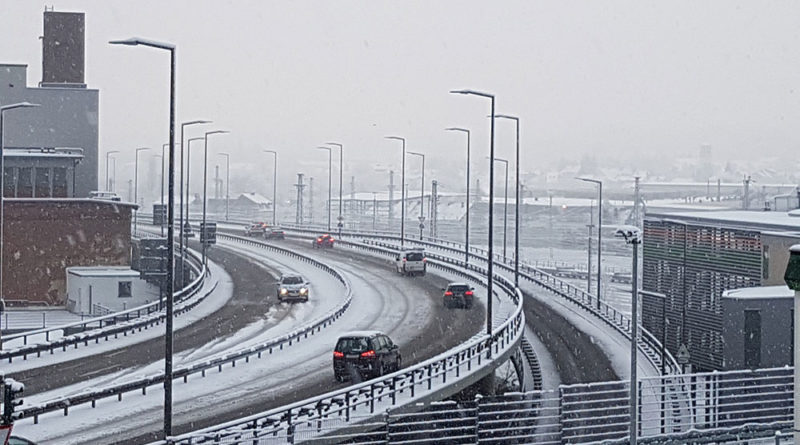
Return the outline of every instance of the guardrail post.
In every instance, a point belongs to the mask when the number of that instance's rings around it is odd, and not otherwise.
[[[349,423],[350,417],[350,394],[349,392],[345,392],[345,418]]]
[[[392,405],[396,405],[396,382],[395,377],[392,377],[390,381],[391,381],[391,383],[390,387],[391,391]]]

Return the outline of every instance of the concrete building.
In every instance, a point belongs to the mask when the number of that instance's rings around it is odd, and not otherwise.
[[[71,267],[66,270],[67,291],[66,300],[66,309],[76,313],[94,315],[103,315],[128,309],[155,301],[159,299],[159,287],[152,284],[140,278],[140,273],[128,267]]]
[[[722,368],[725,370],[750,369],[780,367],[793,364],[794,294],[786,285],[738,289],[726,291],[722,294],[721,305],[722,319],[723,359]]]
[[[95,89],[89,89],[84,82],[84,14],[45,11],[43,45],[43,78],[37,87],[28,87],[27,64],[0,64],[0,105],[28,101],[41,107],[15,110],[4,115],[4,138],[9,158],[16,149],[14,167],[7,165],[5,178],[22,178],[24,189],[27,170],[22,172],[13,168],[30,168],[31,181],[40,184],[56,179],[60,185],[64,176],[72,179],[71,193],[68,197],[89,197],[89,192],[98,188],[98,114],[99,92]],[[59,147],[69,147],[75,152],[81,149],[83,158],[78,162],[69,162],[56,155]],[[41,170],[43,159],[48,157],[48,171]],[[26,152],[37,154],[28,158]],[[67,168],[66,172],[52,169]]]
[[[724,292],[729,290],[763,286],[784,285],[783,276],[788,259],[788,250],[791,245],[800,242],[800,217],[792,216],[793,212],[722,211],[718,212],[682,212],[658,214],[647,213],[644,223],[643,261],[643,289],[666,295],[665,316],[662,317],[662,302],[656,298],[642,298],[643,326],[651,332],[662,332],[662,319],[666,321],[666,347],[675,355],[681,345],[686,345],[690,354],[690,364],[698,370],[716,370],[725,369],[723,327],[726,322],[722,301]]]
[[[54,306],[66,306],[66,268],[74,266],[131,266],[131,213],[135,204],[91,199],[5,199],[2,294],[7,304],[23,306],[33,302]]]

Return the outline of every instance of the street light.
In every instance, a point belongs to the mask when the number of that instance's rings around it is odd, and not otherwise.
[[[106,153],[106,190],[110,192],[111,191],[110,178],[110,172],[109,168],[110,162],[110,155],[113,154],[119,153],[119,150],[111,150]]]
[[[329,233],[331,229],[331,188],[332,182],[331,184],[332,161],[332,148],[330,147],[320,146],[316,149],[327,150],[329,154],[329,163],[328,186],[328,214],[327,229]]]
[[[503,257],[504,261],[506,260],[507,238],[507,215],[508,193],[508,168],[509,164],[508,160],[499,158],[494,158],[494,161],[503,163],[505,167],[505,183],[504,206],[504,213],[503,222],[504,226],[503,239]]]
[[[229,191],[230,181],[230,154],[223,152],[217,154],[226,157],[226,193],[225,220],[228,221],[229,219],[229,196],[230,189]]]
[[[147,151],[151,148],[143,147],[135,149],[135,168],[134,191],[134,201],[137,207],[134,211],[134,233],[136,233],[138,225],[138,208],[139,204],[138,199],[138,156],[141,151]]]
[[[214,134],[224,134],[230,132],[223,130],[215,130],[213,131],[205,132],[204,137],[204,151],[203,194],[203,202],[202,223],[201,232],[205,232],[207,229],[207,175],[208,171],[207,167],[208,153],[208,136]],[[203,264],[207,266],[207,242],[202,242],[202,254]]]
[[[169,124],[169,174],[168,185],[169,191],[167,241],[167,290],[165,360],[164,403],[164,431],[165,437],[172,435],[172,363],[173,341],[173,306],[174,284],[173,276],[174,258],[174,191],[175,111],[175,85],[176,47],[172,44],[137,38],[112,41],[108,43],[134,46],[141,45],[170,51],[170,101]]]
[[[185,235],[184,204],[184,179],[183,181],[184,174],[184,129],[186,126],[209,123],[212,121],[202,120],[193,120],[181,124],[180,145],[180,159],[181,163],[180,172],[180,186],[179,191],[180,195],[179,202],[180,209],[179,218],[179,231],[180,235],[179,242],[179,251],[181,252],[179,273],[179,277],[178,281],[183,285],[184,279],[185,256],[184,243]],[[188,197],[187,202],[186,219],[188,219]]]
[[[191,142],[205,139],[205,136],[200,136],[198,137],[190,138],[186,141],[187,145],[187,150],[186,152],[187,156],[186,169],[187,167],[186,178],[186,194],[187,198],[186,207],[186,224],[190,226],[190,204],[191,194],[190,189],[191,181],[190,183],[191,163],[190,164],[191,156]]]
[[[520,211],[520,142],[519,132],[520,128],[519,122],[519,118],[514,116],[503,114],[497,114],[495,117],[514,121],[516,128],[516,155],[515,166],[516,172],[515,176],[516,180],[515,199],[515,254],[514,259],[515,281],[515,286],[518,287],[519,283],[519,247]]]
[[[458,127],[450,127],[445,129],[447,131],[457,131],[465,133],[467,137],[466,154],[466,218],[465,241],[465,264],[469,264],[469,229],[470,207],[470,134],[470,130]]]
[[[3,236],[4,214],[4,155],[4,135],[3,116],[6,111],[21,108],[26,108],[39,107],[39,104],[34,104],[27,102],[22,102],[0,106],[0,308],[3,304],[2,278],[3,258],[3,250],[4,240]],[[2,345],[2,338],[0,335],[0,348]]]
[[[620,226],[616,231],[616,235],[624,238],[625,242],[631,245],[633,250],[632,275],[631,338],[631,366],[630,395],[629,410],[630,414],[629,443],[636,444],[638,431],[637,430],[638,408],[637,389],[638,383],[637,378],[638,326],[638,250],[641,243],[641,233],[637,226]]]
[[[411,155],[420,156],[422,159],[422,163],[421,170],[422,168],[421,185],[420,210],[420,214],[419,219],[420,223],[419,226],[420,232],[419,239],[422,240],[423,236],[424,222],[425,218],[424,213],[424,189],[425,181],[424,183],[425,173],[425,155],[421,153],[408,151],[407,154]]]
[[[597,274],[597,309],[600,310],[601,287],[602,269],[601,265],[602,245],[601,241],[602,239],[602,181],[594,179],[582,177],[577,177],[576,179],[587,182],[593,183],[598,185],[598,231],[597,266],[598,267]]]
[[[343,158],[343,145],[339,143],[335,142],[328,142],[325,144],[337,146],[339,149],[339,208],[338,223],[337,225],[340,238],[341,234],[343,225],[342,206],[342,192]],[[352,201],[351,204],[352,207]]]
[[[405,138],[396,136],[386,136],[385,139],[398,140],[402,142],[402,156],[401,179],[401,249],[404,245],[405,233],[405,200],[406,196],[405,179],[405,171],[406,149],[406,142]],[[389,205],[390,207],[394,204],[390,202]]]
[[[492,326],[492,306],[493,284],[493,215],[494,193],[494,162],[490,160],[489,197],[488,238],[487,299],[487,334],[491,342]],[[494,154],[495,100],[494,95],[478,91],[466,90],[454,90],[449,92],[453,94],[474,95],[490,99],[491,103],[490,146],[490,158],[494,160]],[[491,358],[491,344],[486,355]]]
[[[273,226],[276,226],[277,201],[276,199],[277,181],[277,157],[278,155],[276,151],[272,150],[263,150],[263,152],[268,153],[272,153],[274,157],[273,168],[273,201],[272,205],[273,209]]]

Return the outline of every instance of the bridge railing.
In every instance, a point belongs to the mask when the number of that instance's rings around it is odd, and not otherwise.
[[[288,333],[266,341],[260,344],[223,354],[211,359],[199,361],[186,366],[176,367],[173,371],[173,380],[183,379],[185,383],[190,376],[200,374],[203,378],[209,370],[216,369],[221,373],[225,366],[235,367],[237,363],[243,361],[248,362],[252,359],[268,355],[306,340],[334,322],[350,307],[352,296],[352,291],[346,278],[333,268],[313,258],[297,253],[292,250],[274,246],[248,238],[222,234],[216,237],[247,245],[259,247],[289,256],[311,264],[329,273],[344,286],[345,292],[341,302],[325,315]],[[68,415],[70,407],[90,403],[95,407],[97,401],[111,397],[117,397],[120,402],[124,394],[140,390],[144,395],[149,387],[163,383],[165,379],[163,372],[154,375],[102,388],[90,390],[76,395],[61,397],[36,405],[26,406],[15,411],[15,419],[32,418],[36,424],[42,414],[63,410],[64,415]]]
[[[482,335],[437,356],[399,371],[339,390],[212,427],[170,438],[158,444],[189,444],[212,443],[221,440],[234,440],[248,441],[267,436],[290,443],[316,437],[334,429],[359,428],[351,423],[369,416],[381,416],[389,407],[413,409],[414,404],[428,400],[438,399],[454,393],[485,376],[508,358],[519,345],[525,326],[521,292],[504,276],[495,273],[494,279],[498,286],[498,292],[508,298],[514,305],[514,311],[488,335]],[[446,255],[429,255],[428,267],[435,267],[477,283],[485,283],[486,270],[476,265],[467,266],[462,262]],[[342,241],[345,246],[391,256],[397,253],[395,249],[363,243]]]
[[[160,300],[125,310],[76,322],[4,336],[5,342],[22,338],[24,345],[0,351],[0,360],[7,359],[10,364],[16,356],[25,359],[32,355],[40,356],[44,352],[52,353],[59,349],[65,350],[69,346],[77,347],[82,343],[87,346],[89,341],[98,343],[100,339],[117,338],[120,334],[127,335],[127,332],[145,329],[159,324],[165,316]],[[194,278],[187,286],[174,293],[174,300],[180,306],[176,310],[176,315],[191,309],[205,297],[195,298],[204,285],[208,272],[198,253],[187,249],[187,263],[193,272]],[[51,340],[51,336],[58,332],[67,333],[71,331],[80,331]],[[39,341],[29,344],[29,339],[44,337],[44,341]]]

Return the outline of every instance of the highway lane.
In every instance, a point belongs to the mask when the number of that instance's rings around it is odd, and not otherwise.
[[[413,278],[402,277],[393,273],[387,260],[377,260],[354,253],[339,250],[320,252],[311,251],[308,244],[287,242],[295,249],[318,255],[348,276],[357,295],[353,308],[331,327],[326,329],[321,345],[310,342],[300,346],[285,359],[270,359],[224,371],[218,378],[227,382],[221,388],[211,377],[191,379],[187,385],[180,383],[176,386],[175,419],[176,431],[186,431],[232,419],[329,391],[337,386],[332,374],[330,354],[337,334],[330,329],[335,328],[340,332],[356,329],[383,329],[399,343],[406,364],[426,359],[465,341],[480,329],[484,315],[481,310],[447,310],[441,306],[441,288],[448,280],[432,276]],[[126,397],[135,407],[128,413],[117,401],[104,402],[97,429],[87,428],[73,432],[65,423],[81,409],[73,408],[70,417],[47,416],[41,419],[44,426],[49,421],[55,431],[65,428],[56,442],[52,435],[41,435],[42,443],[130,443],[146,442],[156,437],[154,433],[139,435],[143,431],[157,431],[160,426],[160,406],[143,406],[134,395]],[[263,272],[251,271],[252,275],[243,274],[239,279],[262,283]],[[161,388],[148,389],[148,397],[158,397]],[[256,286],[247,292],[263,294],[263,290]],[[118,431],[112,437],[102,431]],[[84,416],[91,415],[89,411],[82,415],[80,422],[84,422]]]

